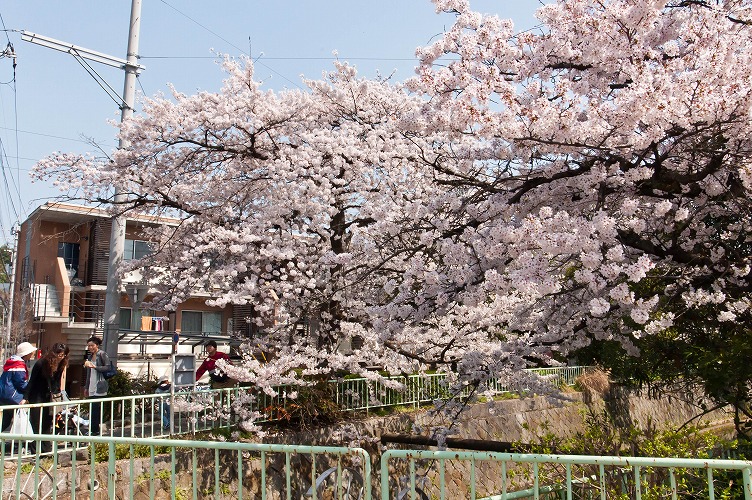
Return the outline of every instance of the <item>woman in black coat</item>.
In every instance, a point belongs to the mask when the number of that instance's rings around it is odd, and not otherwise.
[[[68,361],[69,348],[64,343],[56,343],[44,357],[36,362],[31,371],[28,385],[25,392],[25,399],[31,404],[52,402],[52,394],[57,394],[61,392],[61,379],[67,367]],[[33,406],[30,410],[30,423],[35,433],[43,433],[48,434],[52,432],[53,419],[51,406],[41,408]]]

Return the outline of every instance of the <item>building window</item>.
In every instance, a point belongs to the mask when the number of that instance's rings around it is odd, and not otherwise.
[[[181,318],[181,331],[185,333],[221,333],[222,316],[222,312],[200,311],[183,311]]]
[[[124,260],[135,260],[143,258],[152,253],[150,243],[146,241],[140,240],[125,239]]]
[[[74,271],[73,276],[77,273],[79,265],[79,261],[80,245],[77,243],[62,242],[58,244],[58,257],[62,257],[67,270],[68,269]]]
[[[151,321],[148,321],[148,326],[142,323],[142,317],[153,317],[155,311],[149,310],[142,310],[138,309],[134,310],[130,308],[120,308],[119,325],[120,329],[129,330],[151,330]]]
[[[131,315],[133,311],[129,308],[120,308],[119,313],[119,328],[125,330],[130,330],[132,325]]]

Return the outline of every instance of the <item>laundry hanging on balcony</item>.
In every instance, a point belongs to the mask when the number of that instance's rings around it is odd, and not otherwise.
[[[163,331],[167,329],[166,326],[168,319],[167,317],[152,317],[152,328],[150,328],[154,331]]]
[[[151,328],[152,324],[152,316],[142,316],[141,319],[141,330],[144,331],[149,331],[153,328]]]
[[[141,331],[163,331],[167,330],[167,326],[168,318],[163,316],[141,316]]]

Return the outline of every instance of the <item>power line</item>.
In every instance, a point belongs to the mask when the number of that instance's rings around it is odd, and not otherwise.
[[[213,31],[178,9],[168,3],[164,0],[159,0],[164,4],[206,31],[215,36],[240,52],[240,53],[245,54],[245,49],[243,49]],[[253,61],[255,62],[276,74],[297,88],[302,89],[299,83],[293,81],[262,62]]]
[[[14,101],[13,99],[14,113],[14,128],[15,150],[17,154],[19,150],[18,114],[18,97],[16,75],[16,62],[15,55],[14,53],[13,64],[13,93]],[[25,219],[27,215],[25,208],[22,202],[20,187],[21,180],[20,173],[20,164],[18,158],[16,158],[16,171],[18,184],[16,186],[18,197],[19,206]],[[21,221],[17,218],[16,223]]]
[[[211,34],[238,50],[242,53],[244,53],[244,49],[239,48],[234,44],[217,33],[208,28],[175,7],[171,5],[164,0],[160,0],[161,2],[192,22]]]
[[[118,94],[96,70],[77,52],[73,51],[71,53],[76,60],[95,81],[115,103],[122,109],[124,103]]]
[[[20,187],[20,165],[16,158],[16,177],[14,177],[9,164],[7,152],[3,142],[0,138],[0,170],[2,170],[2,176],[6,191],[6,205],[9,218],[11,209],[15,217],[16,222],[20,220],[19,209],[25,214],[22,201]],[[0,13],[0,22],[6,37],[7,43],[6,47],[0,54],[0,58],[10,58],[12,62],[13,75],[11,81],[2,83],[11,87],[13,92],[14,120],[14,135],[16,151],[18,151],[19,142],[18,137],[18,96],[16,82],[16,78],[17,60],[14,48],[11,42],[5,24],[4,19]],[[10,184],[14,187],[18,202],[18,209],[16,206],[13,193],[11,189]],[[9,220],[10,225],[13,226],[14,220]],[[11,182],[8,182],[8,174],[10,174]],[[2,224],[2,217],[0,217],[0,224]],[[3,224],[1,229],[5,229]]]
[[[40,158],[32,158],[16,156],[6,156],[6,158],[11,159],[38,162]],[[33,169],[29,168],[23,168],[19,167],[16,169],[22,171],[27,172],[29,172]]]
[[[10,216],[10,211],[12,210],[16,220],[19,220],[19,212],[16,207],[13,196],[11,195],[12,191],[8,181],[7,169],[7,158],[3,142],[0,139],[0,170],[2,174],[3,183],[6,189],[7,194],[6,198],[6,204],[9,209],[8,213]],[[19,203],[20,201],[20,188],[13,182],[15,188],[18,195]],[[13,176],[11,175],[11,179],[13,180]]]
[[[418,58],[412,57],[408,58],[390,57],[344,57],[340,55],[336,57],[299,57],[283,56],[275,57],[263,56],[263,59],[268,60],[281,60],[304,61],[309,60],[314,61],[318,60],[327,61],[331,61],[337,59],[374,61],[418,61]],[[166,55],[157,55],[155,56],[140,56],[140,59],[217,59],[217,56],[188,56]]]
[[[136,78],[136,80],[140,88],[143,95],[146,95],[146,92],[141,81],[140,76],[141,75],[137,75]]]
[[[7,41],[8,44],[11,44],[10,39],[8,35],[8,31],[9,31],[6,27],[4,21],[4,17],[3,19],[1,12],[0,15],[0,24],[2,24],[2,30],[5,34]]]
[[[70,141],[80,142],[89,144],[90,142],[89,140],[73,138],[44,133],[24,130],[16,130],[20,133],[33,135]],[[15,129],[0,126],[0,130],[8,130],[15,131]]]

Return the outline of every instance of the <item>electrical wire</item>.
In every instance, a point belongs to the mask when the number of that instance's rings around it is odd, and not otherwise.
[[[6,28],[2,14],[0,12],[0,25],[1,23],[3,29],[2,30],[5,34],[8,45],[9,44],[11,43],[8,35],[8,31],[11,31]]]
[[[6,157],[9,159],[28,161],[38,162],[40,160],[37,158],[32,158],[17,156],[10,156],[10,155]],[[33,169],[29,168],[23,168],[19,167],[19,170],[26,172],[29,172]]]
[[[51,138],[64,140],[71,141],[86,143],[88,144],[90,141],[85,140],[49,134],[43,133],[24,130],[18,130],[19,133],[34,135],[38,136]],[[5,127],[0,126],[0,130],[17,130]]]
[[[143,95],[146,95],[146,92],[141,81],[140,77],[141,76],[137,74],[136,76],[136,80],[140,88]]]
[[[164,0],[159,0],[164,4],[203,29],[226,43],[236,49],[243,53],[245,49],[242,49],[237,46],[217,33],[208,28],[175,7],[171,5]]]
[[[14,56],[13,68],[14,74],[13,78],[14,114],[14,128],[15,150],[17,153],[19,149],[18,112],[18,97],[16,77],[16,60]],[[22,200],[20,186],[20,164],[16,154],[16,171],[18,183],[17,183],[16,187],[20,209],[24,219],[28,216]],[[16,222],[20,223],[21,218],[17,217]]]
[[[6,149],[2,140],[0,138],[0,170],[2,170],[2,176],[6,191],[6,212],[11,226],[20,220],[20,213],[26,214],[23,204],[20,187],[20,182],[21,178],[19,161],[16,157],[16,176],[14,177],[9,163]],[[17,70],[17,59],[13,45],[10,40],[6,26],[1,13],[0,15],[0,23],[6,36],[7,44],[5,49],[0,54],[0,58],[10,58],[12,61],[13,75],[11,80],[7,82],[0,82],[4,85],[8,85],[13,90],[14,120],[14,137],[16,150],[17,152],[19,147],[18,126],[18,97],[16,84]],[[0,214],[0,230],[5,231],[5,226],[3,222],[3,218]],[[18,208],[14,199],[13,192],[18,202]],[[11,219],[11,211],[15,217],[15,221]],[[7,180],[10,176],[10,182]]]
[[[159,0],[165,5],[203,29],[209,33],[215,36],[240,52],[244,54],[246,50],[241,48],[205,26],[170,4],[163,0]],[[282,74],[262,62],[257,63],[275,74],[279,76],[292,85],[300,89],[302,89],[300,84],[291,80]]]
[[[8,216],[12,212],[15,217],[15,220],[19,220],[19,211],[16,207],[14,197],[9,194],[12,192],[7,173],[8,170],[7,165],[7,157],[3,141],[0,138],[0,171],[2,174],[2,181],[8,196],[5,197],[6,205]],[[19,203],[20,201],[20,191],[14,181],[13,183],[16,189],[19,193]],[[11,174],[11,179],[14,179]],[[0,222],[2,219],[0,216]]]
[[[126,106],[125,102],[112,87],[106,81],[76,50],[68,51],[84,69],[97,83],[121,110]]]

